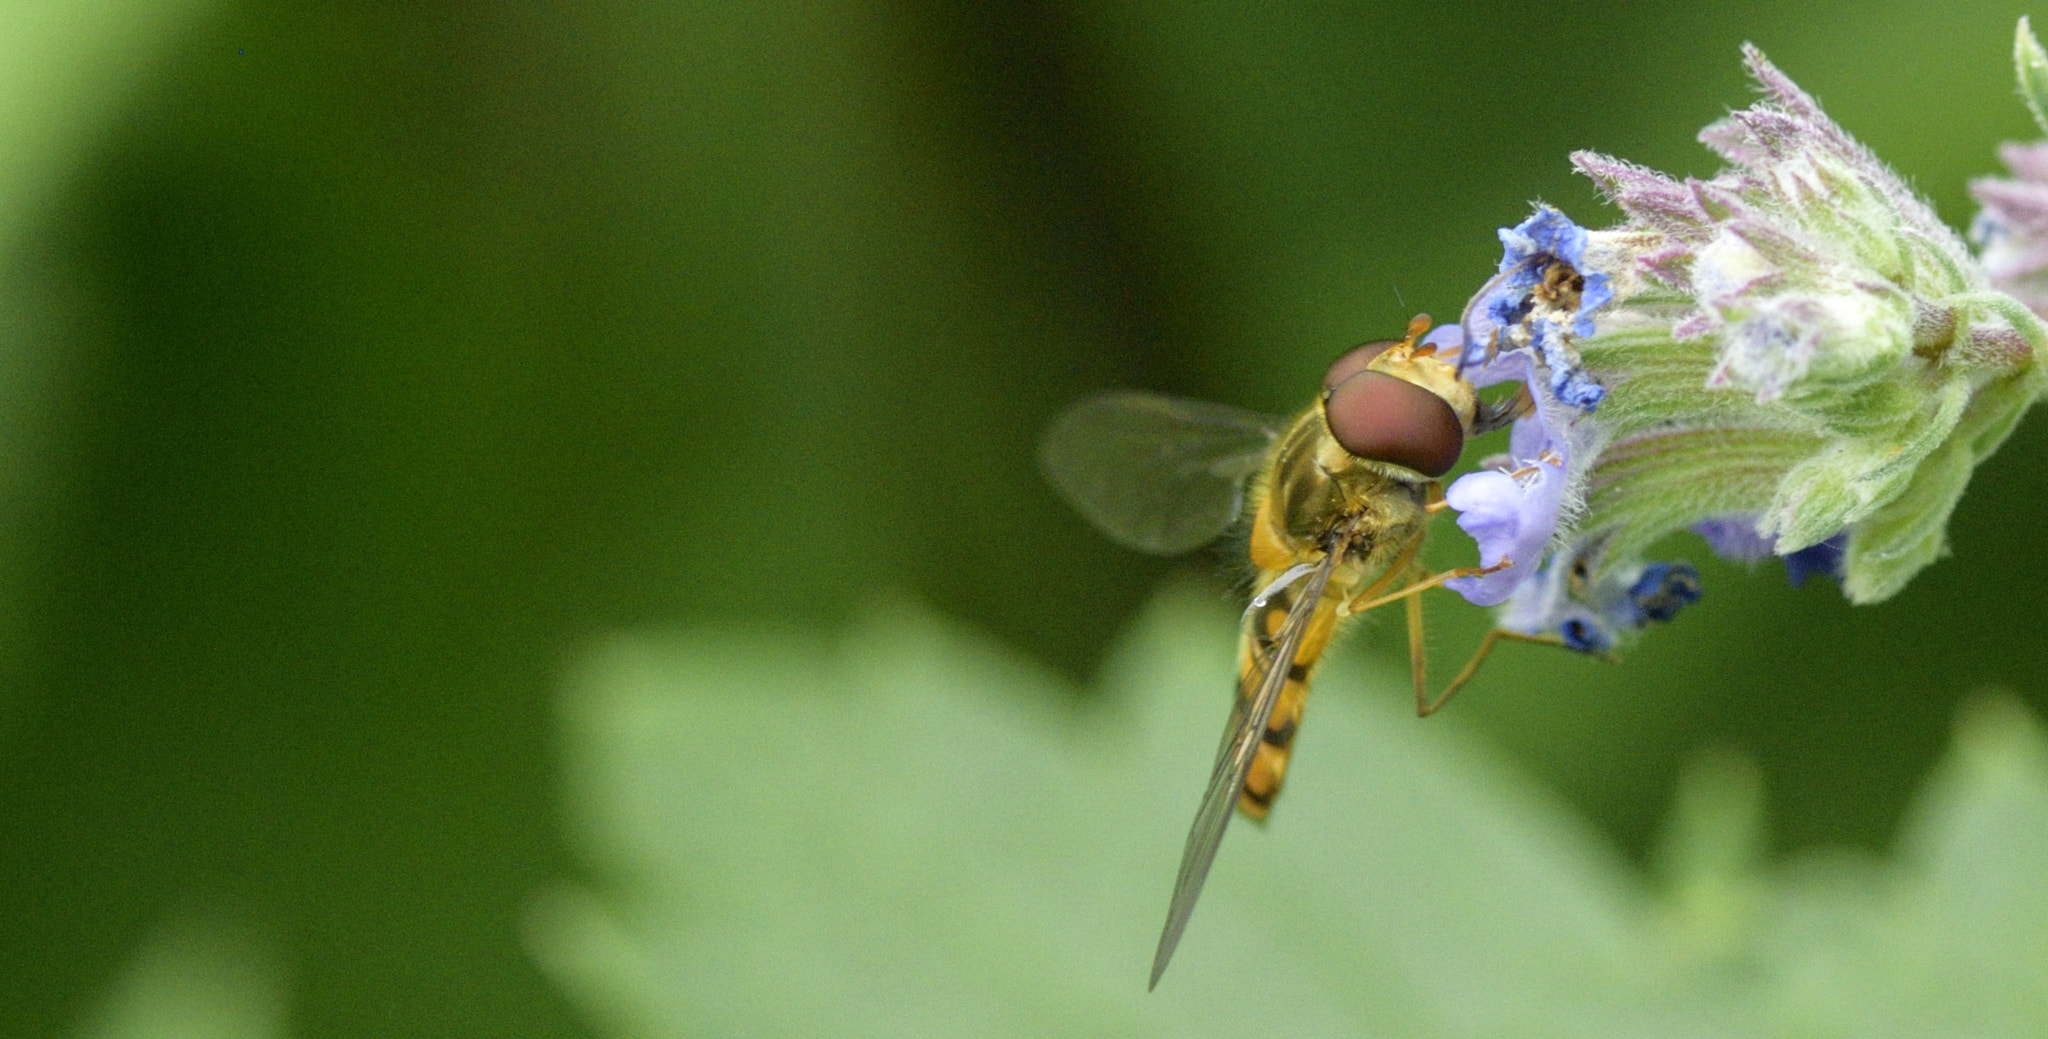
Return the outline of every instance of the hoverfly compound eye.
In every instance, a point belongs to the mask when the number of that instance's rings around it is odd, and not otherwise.
[[[1346,451],[1360,458],[1403,466],[1433,478],[1443,475],[1455,466],[1464,445],[1464,431],[1451,405],[1432,391],[1383,372],[1362,370],[1327,391],[1324,410],[1331,434]]]
[[[1335,360],[1327,370],[1323,383],[1325,390],[1334,388],[1367,368],[1371,361],[1390,348],[1400,344],[1402,340],[1378,340],[1353,347]]]

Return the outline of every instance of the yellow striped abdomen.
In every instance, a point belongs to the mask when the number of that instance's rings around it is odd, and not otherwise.
[[[1345,590],[1331,586],[1316,607],[1267,722],[1239,795],[1238,809],[1249,818],[1264,819],[1283,784],[1291,747],[1299,726],[1313,669],[1327,648],[1338,619],[1337,608],[1346,598]],[[1302,581],[1273,594],[1247,618],[1240,642],[1238,710],[1248,710],[1272,660],[1275,640],[1302,588]],[[1261,571],[1259,587],[1265,587],[1280,576],[1281,571]]]

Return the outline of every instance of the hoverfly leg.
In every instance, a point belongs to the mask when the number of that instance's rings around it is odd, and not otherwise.
[[[1425,491],[1424,501],[1422,506],[1425,513],[1429,515],[1433,515],[1449,507],[1448,503],[1445,497],[1443,485],[1438,481],[1431,481]]]
[[[1371,590],[1355,598],[1347,607],[1347,613],[1354,614],[1364,612],[1403,598],[1416,595],[1452,579],[1490,574],[1511,567],[1512,559],[1504,559],[1489,566],[1456,568],[1441,572],[1413,583],[1398,591],[1381,595],[1369,601],[1364,601]]]
[[[1510,426],[1518,419],[1534,412],[1536,403],[1525,383],[1511,396],[1491,404],[1482,402],[1473,423],[1471,436],[1476,437]]]
[[[1411,674],[1417,717],[1426,719],[1447,704],[1475,675],[1498,641],[1505,639],[1552,645],[1563,646],[1563,640],[1555,636],[1528,635],[1500,628],[1491,629],[1486,634],[1472,656],[1441,693],[1433,698],[1428,694],[1426,641],[1422,596],[1411,595],[1407,597],[1406,608]]]
[[[1411,673],[1418,717],[1426,717],[1442,704],[1440,699],[1437,703],[1429,703],[1427,697],[1427,679],[1426,675],[1427,653],[1423,612],[1423,602],[1421,596],[1411,596],[1406,603],[1406,607]]]
[[[1427,697],[1419,637],[1420,610],[1411,607],[1411,659],[1415,681],[1416,702],[1418,717],[1428,717],[1440,709],[1470,681],[1498,642],[1502,639],[1563,647],[1563,641],[1556,636],[1532,635],[1499,628],[1489,630],[1465,665],[1443,690],[1432,700]]]
[[[1417,537],[1410,541],[1381,575],[1370,583],[1357,595],[1338,608],[1339,617],[1348,616],[1356,611],[1353,605],[1383,592],[1391,583],[1409,576],[1416,557],[1423,543],[1423,538]]]

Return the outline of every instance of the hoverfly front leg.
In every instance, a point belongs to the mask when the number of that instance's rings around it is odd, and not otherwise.
[[[1367,611],[1397,600],[1417,595],[1421,592],[1438,586],[1451,579],[1491,574],[1512,567],[1512,560],[1505,558],[1498,562],[1487,566],[1454,568],[1419,580],[1398,591],[1381,595],[1369,601],[1360,601],[1366,598],[1364,593],[1348,605],[1348,612],[1353,614]]]
[[[1338,607],[1338,615],[1347,617],[1357,611],[1353,604],[1363,601],[1384,591],[1388,585],[1409,575],[1424,539],[1419,536],[1410,540],[1395,559],[1379,577],[1375,579],[1355,596]]]

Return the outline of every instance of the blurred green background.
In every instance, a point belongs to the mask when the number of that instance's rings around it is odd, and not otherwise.
[[[519,943],[519,913],[536,890],[579,871],[558,823],[554,702],[566,668],[596,637],[626,628],[837,626],[875,596],[903,590],[1080,680],[1171,571],[1234,579],[1220,557],[1149,561],[1100,540],[1048,493],[1032,463],[1037,432],[1067,400],[1115,384],[1290,411],[1342,347],[1398,329],[1413,310],[1453,314],[1499,256],[1492,232],[1543,198],[1595,225],[1610,219],[1564,157],[1587,146],[1683,174],[1712,172],[1696,128],[1749,98],[1735,48],[1752,39],[1960,226],[1997,141],[2033,136],[2008,63],[2015,6],[1996,4],[1311,4],[932,2],[226,4],[0,3],[16,52],[0,88],[0,693],[0,1018],[11,1035],[62,1035],[166,915],[221,908],[274,937],[289,975],[296,1036],[586,1035]],[[1885,606],[1849,611],[1829,587],[1785,588],[1776,571],[1705,565],[1708,599],[1614,667],[1510,646],[1443,720],[1492,740],[1635,856],[1645,854],[1688,754],[1731,745],[1761,762],[1778,848],[1886,845],[1966,693],[1997,686],[2048,714],[2048,646],[2039,635],[2048,424],[2035,417],[1980,474],[1952,524],[1954,555]],[[1433,604],[1439,658],[1461,654],[1486,618],[1446,598]]]

